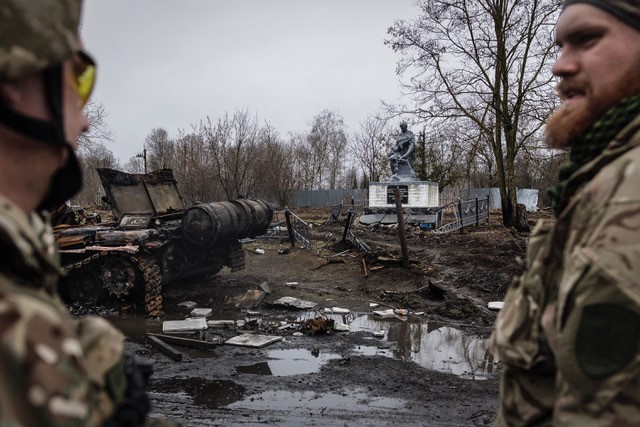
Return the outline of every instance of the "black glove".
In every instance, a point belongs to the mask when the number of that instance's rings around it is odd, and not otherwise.
[[[152,372],[152,368],[151,363],[147,360],[125,352],[125,372],[128,383],[124,399],[118,406],[113,415],[103,423],[103,427],[131,427],[142,426],[150,409],[150,403],[146,388],[148,379]]]

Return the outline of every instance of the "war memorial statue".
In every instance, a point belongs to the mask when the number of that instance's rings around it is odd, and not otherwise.
[[[387,181],[379,182],[370,182],[368,198],[369,202],[367,210],[371,213],[360,217],[360,223],[369,224],[381,223],[388,216],[393,223],[395,215],[386,215],[397,210],[396,194],[399,194],[399,200],[403,209],[411,210],[411,222],[417,224],[431,224],[435,229],[437,220],[436,216],[431,214],[431,209],[439,206],[439,198],[438,183],[420,180],[415,176],[414,163],[416,144],[415,136],[408,128],[407,124],[404,120],[400,122],[401,133],[396,136],[393,148],[388,156],[392,176]]]
[[[392,174],[390,181],[415,181],[416,179],[413,167],[415,152],[415,138],[413,133],[409,130],[406,122],[403,120],[400,124],[401,132],[396,139],[394,149],[389,155],[390,166]]]

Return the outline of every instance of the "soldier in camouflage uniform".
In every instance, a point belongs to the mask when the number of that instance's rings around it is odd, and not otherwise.
[[[546,135],[548,145],[557,148],[570,147],[570,160],[561,170],[558,184],[550,191],[558,219],[537,224],[529,239],[524,274],[511,286],[497,320],[492,342],[505,366],[501,381],[501,404],[495,425],[613,426],[640,425],[640,0],[565,0],[556,28],[556,38],[560,51],[552,72],[561,79],[557,89],[563,106],[549,118]]]
[[[19,426],[142,425],[150,407],[141,372],[124,353],[124,336],[104,320],[93,316],[75,321],[58,298],[55,285],[62,272],[51,229],[41,211],[63,202],[79,189],[81,182],[80,170],[74,152],[79,134],[87,129],[88,121],[82,110],[90,95],[95,76],[95,64],[83,50],[78,33],[81,0],[1,0],[0,5],[0,257],[0,422],[0,426]]]

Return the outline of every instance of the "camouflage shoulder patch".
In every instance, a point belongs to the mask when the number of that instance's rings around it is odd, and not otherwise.
[[[583,311],[581,321],[576,338],[576,356],[581,369],[586,376],[595,380],[606,378],[621,370],[631,362],[639,349],[640,337],[640,315],[634,311],[617,304],[596,304],[585,307]]]

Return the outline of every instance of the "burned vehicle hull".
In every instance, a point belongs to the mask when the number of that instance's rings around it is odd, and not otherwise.
[[[272,219],[272,209],[265,201],[258,199],[245,199],[196,205],[186,208],[179,194],[172,171],[165,169],[145,174],[130,174],[110,169],[97,169],[115,221],[111,223],[88,226],[56,226],[55,230],[63,265],[69,274],[59,284],[60,295],[68,304],[101,305],[108,302],[118,302],[124,306],[143,310],[151,316],[159,316],[162,306],[162,286],[174,280],[199,274],[214,274],[226,266],[234,272],[245,268],[245,255],[239,240],[264,234]]]

